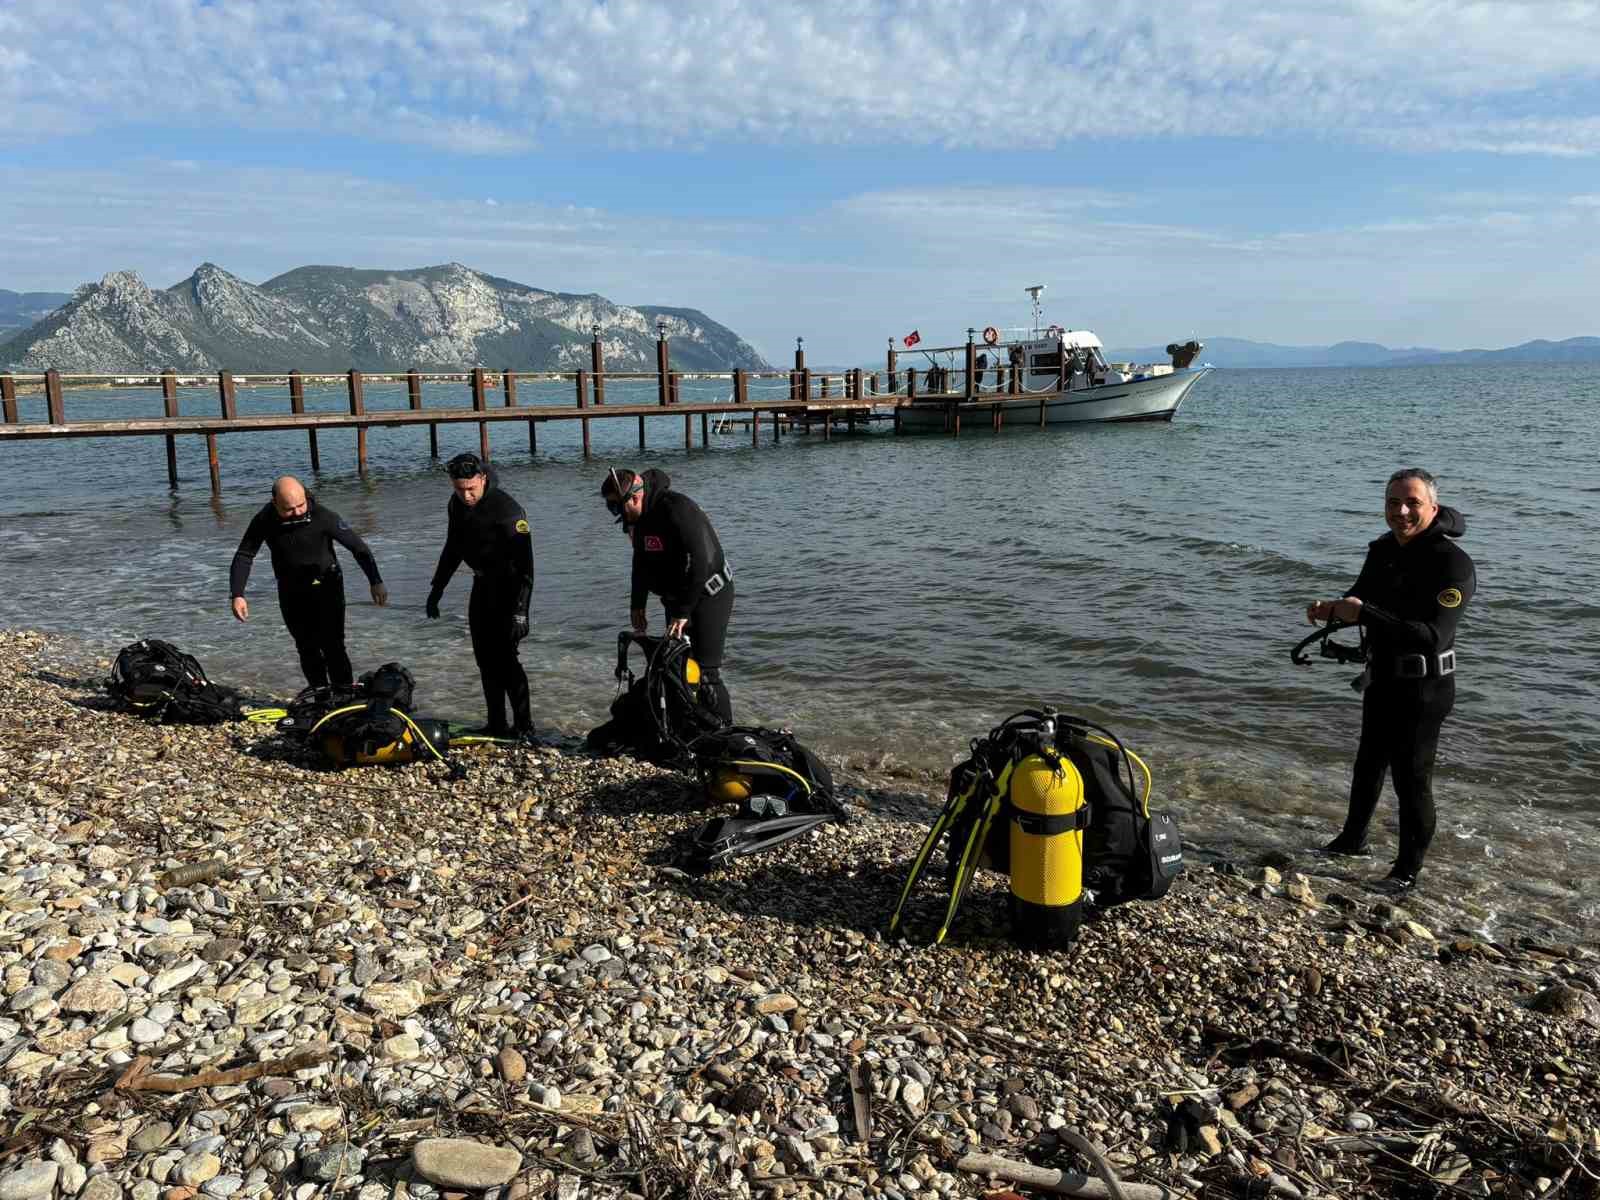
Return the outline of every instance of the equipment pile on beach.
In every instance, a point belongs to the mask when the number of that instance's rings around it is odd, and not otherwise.
[[[684,875],[660,855],[700,819],[684,811],[683,776],[641,762],[540,746],[485,757],[466,780],[451,779],[431,761],[341,772],[255,751],[277,737],[269,724],[146,724],[97,702],[97,668],[40,634],[0,634],[0,961],[7,999],[0,1017],[0,1180],[11,1194],[96,1200],[194,1189],[199,1196],[491,1194],[769,1198],[980,1197],[1005,1180],[1048,1180],[1084,1191],[1104,1165],[1128,1196],[1291,1195],[1372,1199],[1397,1195],[1592,1196],[1600,1164],[1600,957],[1582,947],[1471,937],[1427,896],[1398,907],[1331,881],[1191,868],[1160,904],[1126,905],[1082,926],[1071,954],[1016,948],[1004,934],[1009,888],[978,872],[964,904],[963,943],[936,948],[886,939],[880,930],[927,829],[892,789],[845,790],[852,819],[705,878]]]

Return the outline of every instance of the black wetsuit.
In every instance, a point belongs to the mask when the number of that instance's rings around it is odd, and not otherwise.
[[[351,686],[354,672],[345,647],[345,602],[342,573],[332,548],[335,541],[349,550],[373,587],[382,583],[373,554],[362,539],[333,510],[320,506],[308,493],[306,514],[301,517],[283,519],[269,502],[252,519],[231,562],[230,597],[243,597],[256,554],[264,542],[268,547],[278,587],[280,610],[294,641],[304,675],[311,686]]]
[[[1476,587],[1472,558],[1450,540],[1465,533],[1465,520],[1453,509],[1441,506],[1430,527],[1402,546],[1390,532],[1371,543],[1359,577],[1345,595],[1362,599],[1361,620],[1369,651],[1360,740],[1354,768],[1347,819],[1336,844],[1350,850],[1362,845],[1378,802],[1386,772],[1390,774],[1399,803],[1400,841],[1393,874],[1414,877],[1420,869],[1437,825],[1431,778],[1441,726],[1454,705],[1455,674],[1441,672],[1441,665],[1453,666],[1453,649],[1458,622]]]
[[[643,512],[631,529],[633,548],[630,608],[645,608],[648,592],[661,595],[668,622],[685,617],[693,654],[701,669],[701,701],[732,723],[731,697],[721,675],[727,629],[735,602],[732,574],[710,519],[692,499],[671,489],[670,476],[658,469],[650,469],[640,475],[645,487]]]
[[[487,709],[487,728],[494,733],[532,733],[528,679],[518,657],[518,641],[527,633],[529,605],[534,581],[534,563],[531,536],[524,509],[510,494],[500,489],[491,474],[480,501],[469,508],[454,494],[448,504],[448,536],[433,576],[429,601],[430,615],[436,615],[438,601],[457,567],[463,562],[475,573],[468,610],[471,639]],[[506,726],[506,699],[510,701],[512,726]]]

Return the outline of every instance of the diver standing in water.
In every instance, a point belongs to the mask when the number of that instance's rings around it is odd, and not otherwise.
[[[701,672],[701,702],[732,724],[731,698],[721,675],[727,629],[735,599],[732,574],[713,526],[703,510],[689,497],[672,489],[669,475],[654,467],[641,473],[612,467],[600,490],[608,509],[623,524],[632,542],[630,621],[635,632],[644,633],[648,629],[647,600],[651,591],[662,597],[666,620],[665,637],[688,637]]]
[[[1371,542],[1360,575],[1342,599],[1311,602],[1305,611],[1310,622],[1337,620],[1360,624],[1369,647],[1366,668],[1356,685],[1363,691],[1362,724],[1344,829],[1323,852],[1358,857],[1368,855],[1367,831],[1379,799],[1385,774],[1390,773],[1399,804],[1400,844],[1393,868],[1380,887],[1396,894],[1414,888],[1437,824],[1431,780],[1441,725],[1452,709],[1455,695],[1455,635],[1462,611],[1475,592],[1475,569],[1471,558],[1450,540],[1465,533],[1465,521],[1456,510],[1438,504],[1435,480],[1427,471],[1413,467],[1394,472],[1385,491],[1385,513],[1390,532]]]
[[[249,606],[244,594],[254,559],[263,543],[269,547],[282,617],[293,638],[304,675],[312,687],[349,687],[353,681],[353,669],[345,647],[345,602],[342,573],[333,550],[335,541],[349,550],[368,579],[373,602],[382,608],[389,599],[374,557],[367,545],[335,511],[319,505],[296,478],[285,475],[274,482],[271,501],[255,514],[239,544],[230,567],[231,610],[239,622],[248,620]]]
[[[490,465],[471,452],[455,455],[446,465],[454,493],[448,503],[448,535],[433,576],[425,610],[429,619],[438,619],[442,593],[462,561],[475,573],[468,608],[471,638],[487,708],[486,736],[533,738],[528,680],[518,657],[517,645],[529,632],[528,612],[534,580],[534,559],[529,525],[523,507],[498,485]],[[506,722],[506,699],[510,699],[511,725]]]

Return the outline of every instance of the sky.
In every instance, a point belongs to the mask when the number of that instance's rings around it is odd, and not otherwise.
[[[65,291],[121,268],[168,287],[208,260],[256,283],[305,263],[396,269],[454,262],[540,288],[702,309],[779,362],[802,334],[814,363],[870,361],[894,338],[918,328],[926,344],[964,340],[966,328],[1027,323],[1026,285],[1045,283],[1045,321],[1094,330],[1112,347],[1220,336],[1318,346],[1346,339],[1451,349],[1600,334],[1600,2],[1463,3],[1452,0],[1078,2],[607,0],[139,0],[0,0],[0,288]]]

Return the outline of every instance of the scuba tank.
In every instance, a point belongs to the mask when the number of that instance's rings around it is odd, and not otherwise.
[[[365,703],[332,712],[312,728],[311,735],[330,764],[337,766],[357,766],[403,764],[432,758],[442,760],[450,742],[447,724],[440,720],[411,718],[397,708],[374,714]]]
[[[1083,872],[1083,838],[1088,816],[1083,777],[1072,761],[1043,746],[1023,759],[1009,772],[1009,867],[1013,937],[1021,944],[1045,948],[1061,947],[1074,941],[1082,920]]]
[[[946,801],[913,860],[888,925],[890,935],[902,934],[915,888],[942,843],[946,850],[946,893],[942,916],[931,938],[943,942],[979,867],[1008,873],[1013,938],[1033,947],[1058,948],[1074,942],[1088,901],[1099,905],[1160,897],[1183,865],[1175,824],[1168,814],[1149,815],[1150,774],[1145,764],[1110,731],[1083,718],[1045,710],[1023,710],[971,743],[971,755],[952,769]],[[1099,826],[1114,820],[1127,837],[1113,837]],[[1135,788],[1134,765],[1143,772],[1143,796]],[[1121,859],[1111,853],[1125,844]]]

